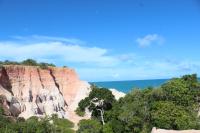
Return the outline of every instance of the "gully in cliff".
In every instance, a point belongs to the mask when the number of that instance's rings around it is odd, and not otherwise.
[[[71,111],[73,113],[75,109],[78,105],[78,103],[82,98],[87,97],[90,86],[87,82],[80,81],[76,73],[73,69],[62,67],[59,68],[54,66],[48,66],[42,67],[38,65],[26,65],[26,63],[18,64],[10,64],[6,63],[1,65],[0,72],[0,94],[5,96],[7,100],[7,105],[6,106],[13,115],[26,118],[26,119],[32,116],[42,116],[56,114],[61,118],[68,118],[73,120],[73,116],[69,115]],[[83,92],[80,96],[79,91]],[[79,96],[81,97],[77,98]]]

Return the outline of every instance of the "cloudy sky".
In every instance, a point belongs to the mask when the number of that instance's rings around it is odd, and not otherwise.
[[[150,79],[168,78],[193,73],[200,74],[200,2],[197,0],[142,0],[0,0],[0,60],[9,60],[20,61],[29,58],[56,64],[58,66],[68,66],[75,69],[83,80],[94,81]]]

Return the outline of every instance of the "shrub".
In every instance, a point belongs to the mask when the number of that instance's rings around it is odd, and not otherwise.
[[[0,61],[0,67],[4,65],[21,65],[34,66],[38,66],[43,69],[47,69],[49,67],[47,66],[55,67],[57,66],[51,63],[45,63],[43,62],[39,63],[36,61],[32,59],[27,59],[21,62],[18,62],[6,60],[4,62]]]
[[[22,61],[21,64],[31,66],[37,66],[38,64],[35,60],[31,59],[29,59]]]
[[[85,111],[83,111],[78,107],[75,111],[77,115],[81,116],[82,118],[85,114]]]
[[[78,128],[77,133],[101,133],[102,129],[102,126],[100,122],[96,120],[82,120],[78,123],[79,129]]]

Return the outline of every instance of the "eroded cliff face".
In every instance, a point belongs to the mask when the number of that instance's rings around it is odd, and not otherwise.
[[[90,90],[90,85],[86,82],[80,81],[76,73],[73,69],[65,68],[50,67],[47,69],[42,69],[38,67],[33,66],[7,65],[9,66],[4,66],[0,68],[0,95],[6,96],[7,102],[7,106],[12,115],[27,118],[31,116],[41,116],[54,114],[58,114],[59,117],[67,118],[73,121],[77,121],[80,119],[75,115],[74,111],[78,105],[78,102],[89,94]]]

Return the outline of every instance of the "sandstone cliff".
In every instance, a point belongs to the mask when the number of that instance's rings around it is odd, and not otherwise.
[[[76,73],[73,69],[65,68],[49,67],[46,69],[42,69],[38,67],[34,66],[9,65],[0,68],[0,95],[4,95],[8,102],[4,102],[4,106],[8,108],[12,115],[27,118],[31,116],[41,116],[54,114],[58,114],[59,117],[67,118],[72,121],[77,122],[80,118],[75,115],[74,111],[77,106],[79,101],[84,98],[89,94],[90,90],[90,85],[86,82],[80,81]]]

